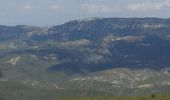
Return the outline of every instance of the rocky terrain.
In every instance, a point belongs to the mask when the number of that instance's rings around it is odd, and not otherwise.
[[[148,18],[89,18],[91,19],[74,20],[60,25],[48,27],[42,27],[21,25],[13,26],[0,26],[0,95],[4,95],[9,99],[13,98],[13,100],[27,100],[36,96],[35,100],[40,97],[46,97],[44,96],[53,97],[58,95],[62,96],[64,92],[67,95],[93,95],[97,94],[114,95],[133,95],[157,93],[170,93],[170,19]]]

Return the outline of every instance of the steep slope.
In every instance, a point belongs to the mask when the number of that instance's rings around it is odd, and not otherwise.
[[[26,100],[34,98],[33,100],[46,100],[46,98],[52,98],[56,96],[75,96],[104,95],[143,95],[155,93],[170,93],[170,52],[170,19],[148,18],[95,18],[91,19],[74,20],[61,25],[46,27],[27,26],[23,25],[11,26],[0,26],[0,94],[6,97],[10,100]]]
[[[0,52],[2,56],[6,56],[8,54],[13,54],[22,55],[24,54],[35,55],[39,57],[53,58],[57,62],[61,62],[46,69],[49,70],[64,71],[81,73],[88,72],[92,72],[109,69],[116,68],[124,67],[129,68],[147,68],[160,69],[164,68],[169,67],[170,63],[170,56],[169,52],[170,48],[170,19],[148,18],[104,18],[102,19],[98,18],[93,19],[75,20],[61,25],[50,27],[44,27],[18,26],[10,26],[12,27],[4,26],[0,27],[1,38],[2,52]]]
[[[68,64],[71,68],[69,69],[77,68],[81,68],[80,66],[86,67],[86,69],[92,71],[101,70],[118,67],[139,68],[150,68],[159,69],[169,67],[170,63],[169,64],[170,57],[169,53],[170,47],[170,19],[146,18],[133,18],[129,19],[123,18],[107,18],[102,19],[98,19],[90,20],[77,20],[71,21],[62,25],[56,26],[49,29],[49,33],[47,37],[55,40],[68,41],[63,45],[67,48],[70,45],[69,49],[76,49],[71,53],[77,54],[76,50],[80,51],[80,53],[86,55],[77,55],[76,58],[79,61],[78,64],[74,63],[70,64],[70,61]],[[62,65],[56,65],[59,66],[52,69],[56,69],[68,68],[66,62]],[[77,39],[85,44],[76,44]],[[88,41],[88,43],[83,41],[84,40]],[[66,44],[70,41],[70,44]],[[70,66],[74,66],[73,68]]]

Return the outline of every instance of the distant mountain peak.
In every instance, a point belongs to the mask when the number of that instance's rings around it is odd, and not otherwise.
[[[92,21],[97,19],[101,19],[97,17],[88,17],[90,18],[86,18],[77,20],[75,20],[79,22]]]

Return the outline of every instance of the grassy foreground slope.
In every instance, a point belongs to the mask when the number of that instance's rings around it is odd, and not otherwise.
[[[164,96],[156,95],[152,95],[150,96],[133,96],[125,97],[127,96],[122,97],[124,96],[120,97],[115,97],[117,96],[113,97],[106,97],[102,96],[96,97],[76,97],[62,98],[56,99],[59,100],[170,100],[170,96]]]

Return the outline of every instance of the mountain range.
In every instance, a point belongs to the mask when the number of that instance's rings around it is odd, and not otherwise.
[[[8,88],[16,89],[15,94],[17,95],[15,98],[16,100],[20,97],[16,93],[25,95],[24,93],[20,93],[15,84],[20,84],[25,90],[30,87],[38,90],[42,89],[47,89],[51,91],[55,88],[57,90],[76,90],[74,89],[91,91],[95,90],[98,92],[114,95],[113,91],[119,89],[117,95],[126,94],[133,94],[148,93],[149,90],[151,94],[157,92],[166,93],[170,93],[170,52],[170,19],[150,18],[85,18],[87,19],[73,20],[61,25],[46,27],[20,25],[12,26],[0,26],[0,67],[1,75],[0,82],[2,85],[1,89],[6,91],[5,95],[11,90]],[[134,92],[129,93],[125,91],[130,89]],[[88,95],[87,91],[81,94]],[[3,94],[4,91],[0,91],[0,94]],[[141,93],[141,88],[144,88]],[[139,89],[140,92],[135,92]],[[29,91],[30,95],[32,95]]]

